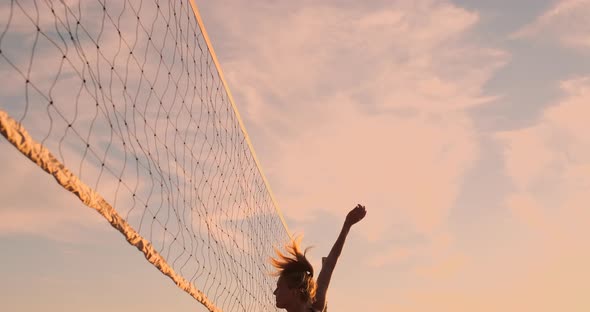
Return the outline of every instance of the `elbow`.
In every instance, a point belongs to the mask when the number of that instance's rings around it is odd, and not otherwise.
[[[327,257],[324,257],[322,260],[322,269],[325,268],[333,269],[335,266],[339,257],[339,255],[335,254],[331,254]]]

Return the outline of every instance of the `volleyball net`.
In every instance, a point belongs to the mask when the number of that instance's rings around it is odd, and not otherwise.
[[[0,133],[23,154],[48,173],[66,190],[72,192],[86,205],[96,210],[157,268],[211,311],[274,311],[273,282],[268,259],[273,253],[273,246],[283,245],[289,238],[289,233],[260,166],[227,86],[194,1],[68,0],[59,1],[11,0],[0,3]],[[14,160],[14,165],[27,160],[23,158]]]

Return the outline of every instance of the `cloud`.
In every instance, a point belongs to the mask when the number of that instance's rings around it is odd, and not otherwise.
[[[392,248],[392,249],[382,254],[370,259],[367,264],[371,267],[377,268],[381,268],[385,266],[390,264],[404,262],[409,260],[412,254],[412,250],[408,249],[398,248]]]
[[[486,46],[471,32],[480,16],[445,1],[396,1],[377,8],[354,8],[324,4],[310,4],[297,7],[281,2],[276,6],[254,5],[239,2],[230,7],[221,5],[211,8],[206,21],[224,28],[213,30],[213,42],[220,56],[221,63],[260,158],[283,211],[291,220],[311,222],[321,209],[341,218],[358,202],[366,203],[369,211],[367,219],[359,226],[366,239],[384,242],[394,229],[392,221],[409,224],[409,231],[427,235],[432,253],[441,251],[453,244],[446,221],[461,187],[464,175],[478,158],[479,145],[474,127],[466,109],[486,102],[492,99],[483,93],[483,85],[507,60],[507,53]]]
[[[580,291],[587,274],[583,268],[590,258],[590,250],[584,238],[590,234],[587,225],[590,215],[588,208],[590,189],[590,140],[586,134],[590,129],[586,119],[590,111],[590,77],[578,77],[561,82],[561,86],[564,96],[553,105],[545,110],[537,122],[531,127],[497,134],[497,138],[503,147],[506,166],[505,170],[513,185],[513,190],[506,200],[506,205],[521,234],[527,237],[526,259],[514,259],[514,265],[522,268],[510,279],[511,291],[524,299],[511,298],[505,302],[520,302],[524,308],[542,311],[553,311],[557,309],[567,309],[573,311],[583,311],[590,307],[590,303]]]
[[[590,128],[585,117],[590,113],[590,108],[587,104],[590,99],[590,80],[588,76],[562,81],[561,86],[566,96],[556,104],[546,109],[538,122],[532,127],[498,134],[497,138],[503,143],[507,175],[512,179],[515,188],[508,204],[526,222],[539,225],[545,229],[553,228],[559,232],[567,232],[574,229],[582,230],[580,222],[589,216],[587,210],[582,207],[590,198],[586,195],[590,187],[590,181],[585,174],[590,166],[590,140],[586,134]]]
[[[100,218],[95,212],[82,205],[77,198],[62,189],[55,183],[53,178],[44,172],[18,152],[4,138],[0,138],[0,147],[3,151],[0,155],[0,164],[2,164],[3,179],[0,179],[0,189],[2,189],[2,204],[0,208],[0,235],[34,235],[62,242],[87,242],[96,241],[92,234],[107,228],[107,223]]]
[[[564,231],[584,216],[583,201],[590,199],[583,194],[590,188],[590,183],[586,174],[590,165],[590,141],[586,134],[589,128],[586,118],[590,112],[590,108],[587,104],[590,99],[590,77],[579,77],[561,82],[560,86],[565,96],[554,105],[545,110],[537,123],[530,127],[513,131],[498,133],[496,138],[503,144],[506,172],[514,186],[514,192],[508,200],[508,205],[514,209],[514,213],[526,222],[547,229],[552,226],[561,226]],[[558,216],[566,216],[566,220]]]
[[[22,123],[32,137],[46,147],[70,170],[101,195],[134,227],[143,235],[159,242],[187,228],[194,216],[193,227],[201,229],[200,218],[220,227],[213,230],[220,240],[226,238],[220,225],[232,221],[250,225],[249,218],[257,215],[261,220],[274,210],[246,146],[242,145],[243,137],[222,91],[212,95],[220,80],[214,76],[209,55],[200,53],[205,44],[192,17],[192,11],[187,7],[160,6],[156,3],[143,5],[120,2],[107,4],[104,11],[101,2],[66,1],[58,3],[26,4],[17,3],[0,5],[6,31],[2,38],[2,55],[0,59],[0,89],[1,109]],[[67,228],[64,223],[70,224],[70,231],[77,232],[73,227],[79,219],[62,209],[43,210],[40,203],[23,195],[27,185],[37,185],[36,177],[45,174],[26,171],[24,163],[29,161],[19,154],[5,161],[15,167],[5,172],[19,178],[19,187],[9,196],[15,203],[2,211],[7,221],[0,229],[5,233],[46,232],[52,239],[54,230]],[[187,15],[169,27],[173,9]],[[48,198],[52,193],[41,188],[39,192]],[[56,205],[63,206],[60,197],[55,201],[46,200]],[[225,224],[225,233],[238,231]],[[55,196],[70,196],[62,189]],[[281,228],[277,218],[269,223]],[[53,190],[57,189],[52,178],[48,177]],[[248,232],[257,231],[253,225]],[[27,223],[35,226],[27,230]]]
[[[590,22],[587,17],[590,13],[590,1],[586,0],[561,0],[531,23],[523,27],[511,35],[512,38],[523,38],[546,39],[556,40],[566,46],[585,50],[590,47]]]

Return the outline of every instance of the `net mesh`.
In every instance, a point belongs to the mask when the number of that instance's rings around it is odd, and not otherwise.
[[[131,1],[115,0],[21,1],[11,0],[0,3],[0,110],[6,112],[41,148],[54,155],[59,168],[64,168],[102,198],[126,224],[148,243],[174,273],[201,292],[210,310],[237,311],[274,311],[273,286],[268,260],[274,246],[284,244],[289,235],[266,182],[219,68],[197,11],[190,1]],[[25,159],[14,159],[16,165]]]

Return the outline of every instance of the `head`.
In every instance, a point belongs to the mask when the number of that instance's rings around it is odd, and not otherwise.
[[[301,239],[293,239],[286,247],[287,253],[284,254],[275,249],[278,257],[271,259],[271,263],[277,270],[273,275],[278,276],[277,287],[273,293],[276,298],[276,307],[285,309],[311,303],[315,297],[316,288],[316,284],[313,278],[314,271],[312,266],[305,256],[307,249],[302,254],[299,244]]]

